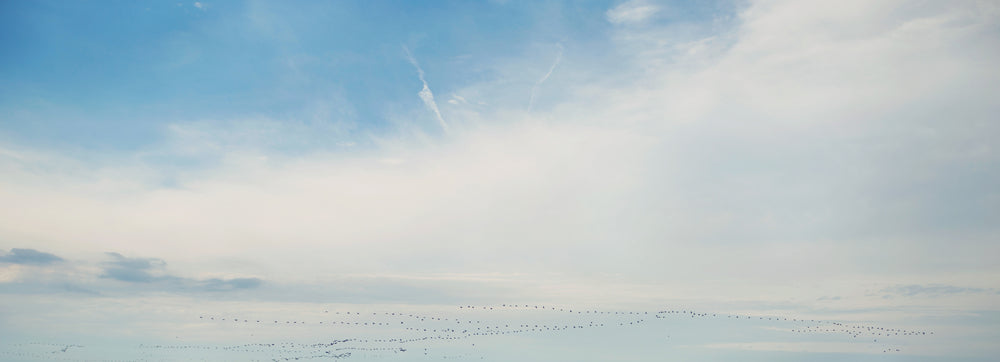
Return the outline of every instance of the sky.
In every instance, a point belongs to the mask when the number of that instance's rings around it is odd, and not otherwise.
[[[0,2],[0,360],[272,360],[280,358],[422,360],[634,360],[988,361],[1000,352],[1000,152],[995,144],[1000,132],[1000,3],[901,1],[493,1],[206,1],[202,2],[48,1]],[[419,322],[459,339],[397,340],[427,336],[395,324],[403,314],[503,324],[543,325],[538,332],[494,325],[508,334],[484,336],[445,331],[436,318]],[[384,316],[370,329],[331,324],[350,311]],[[844,331],[912,331],[880,341]],[[343,350],[309,347],[344,338]],[[594,311],[597,321],[556,309]],[[292,322],[276,328],[256,320]],[[242,328],[220,322],[244,319]]]

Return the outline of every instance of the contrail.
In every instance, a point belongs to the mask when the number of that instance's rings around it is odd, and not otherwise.
[[[535,95],[539,86],[551,76],[555,69],[561,61],[563,53],[563,49],[562,44],[558,45],[559,51],[553,63],[547,73],[534,84],[530,92],[528,108],[528,112],[532,111]]]
[[[432,111],[444,132],[449,133],[450,129],[449,127],[443,118],[432,93],[425,78],[425,73],[419,65],[406,46],[403,46],[403,49],[409,62],[417,69],[419,78],[423,85],[422,89],[418,94],[428,109]]]

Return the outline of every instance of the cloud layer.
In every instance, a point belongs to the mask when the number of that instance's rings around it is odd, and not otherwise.
[[[984,2],[963,5],[851,2],[835,9],[792,2],[756,2],[700,24],[658,21],[653,3],[628,2],[602,13],[610,32],[607,46],[591,53],[572,39],[565,40],[565,58],[538,57],[547,67],[496,64],[488,73],[505,76],[469,84],[455,92],[457,102],[437,105],[417,60],[405,53],[424,85],[419,96],[448,136],[408,128],[372,133],[359,149],[323,148],[285,153],[258,140],[319,142],[306,124],[270,119],[258,122],[217,122],[213,128],[178,122],[167,142],[134,155],[80,157],[13,145],[3,147],[1,201],[21,207],[0,209],[4,240],[39,240],[28,245],[69,255],[98,250],[129,250],[132,255],[157,255],[191,274],[183,278],[168,273],[160,260],[114,256],[101,270],[107,280],[158,285],[177,283],[197,288],[250,286],[253,282],[213,277],[210,263],[227,261],[236,275],[259,275],[270,283],[320,283],[347,275],[498,275],[521,282],[532,278],[556,285],[575,285],[558,298],[598,297],[605,285],[630,285],[650,299],[693,294],[707,298],[785,298],[786,285],[817,285],[795,297],[809,301],[827,295],[864,297],[867,286],[942,284],[984,288],[1000,270],[993,259],[1000,210],[998,156],[994,146],[997,72],[996,6]],[[526,115],[523,96],[543,83],[555,96]],[[165,167],[149,160],[152,154],[178,162],[178,154],[198,167]],[[614,61],[613,73],[601,65],[596,51]],[[504,78],[512,73],[525,77],[520,83]],[[542,79],[528,69],[549,69]],[[525,284],[525,295],[538,290]]]

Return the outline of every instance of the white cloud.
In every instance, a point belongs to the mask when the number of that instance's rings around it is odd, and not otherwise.
[[[20,270],[24,268],[23,266],[16,264],[9,264],[5,265],[0,265],[0,283],[9,283],[17,280],[20,274]]]
[[[642,23],[656,15],[661,10],[657,6],[650,4],[644,0],[630,0],[619,5],[607,11],[606,16],[608,21],[614,24],[631,24]]]
[[[455,105],[467,104],[469,103],[465,98],[461,96],[456,94],[452,94],[452,98],[448,100],[448,103]]]

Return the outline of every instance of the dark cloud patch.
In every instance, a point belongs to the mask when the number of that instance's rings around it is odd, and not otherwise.
[[[74,284],[66,283],[62,285],[62,290],[67,292],[83,294],[98,296],[102,294],[98,292],[90,289],[88,289]]]
[[[39,265],[45,265],[63,261],[63,259],[53,254],[42,252],[32,249],[13,248],[10,252],[0,255],[0,263],[22,264]]]
[[[159,279],[151,275],[148,271],[124,268],[109,268],[100,276],[103,278],[108,278],[120,281],[135,283],[149,283]]]
[[[114,252],[109,252],[108,255],[116,260],[107,263],[109,264],[124,268],[132,269],[145,270],[160,268],[166,267],[166,262],[161,259],[153,258],[130,258]]]
[[[203,291],[226,291],[250,289],[256,288],[263,284],[263,280],[256,278],[240,278],[226,279],[214,278],[202,280],[200,279],[186,278],[168,274],[166,268],[167,264],[164,260],[156,258],[143,258],[127,257],[118,253],[110,252],[106,254],[113,260],[102,263],[104,270],[100,277],[133,284],[146,285],[153,289],[180,292]]]
[[[990,292],[990,289],[967,287],[962,287],[947,285],[917,285],[902,285],[890,287],[882,289],[879,293],[886,293],[910,297],[915,296],[937,296],[961,294],[973,294]]]
[[[149,283],[171,279],[170,277],[162,274],[163,270],[167,263],[161,259],[151,258],[130,258],[114,252],[110,252],[106,254],[110,256],[114,260],[102,263],[105,268],[103,274],[99,277],[107,278],[130,283]],[[154,271],[161,275],[153,275]]]

